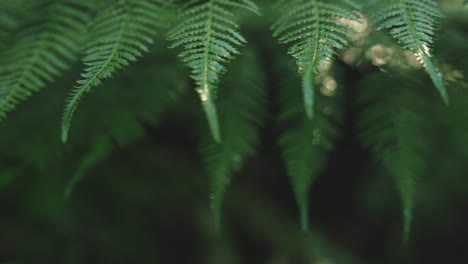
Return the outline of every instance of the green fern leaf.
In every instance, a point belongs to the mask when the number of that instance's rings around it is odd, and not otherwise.
[[[361,84],[362,89],[358,101],[360,106],[364,108],[359,117],[358,125],[360,132],[360,138],[364,145],[368,146],[384,166],[387,172],[392,176],[401,195],[403,214],[403,237],[406,242],[409,238],[414,203],[415,187],[416,181],[426,168],[426,159],[430,151],[428,150],[429,144],[428,136],[430,129],[428,125],[428,115],[431,111],[426,98],[421,96],[422,91],[417,89],[420,85],[409,82],[408,78],[403,82],[387,77],[383,74],[378,74],[370,77]]]
[[[302,78],[303,100],[306,114],[309,118],[313,118],[314,102],[314,91],[318,73],[322,67],[333,59],[336,51],[345,48],[348,44],[351,27],[342,21],[348,20],[359,21],[359,16],[352,11],[359,7],[350,0],[346,0],[335,2],[316,0],[295,0],[291,1],[280,1],[277,8],[282,11],[282,15],[272,27],[274,36],[278,38],[280,43],[292,44],[288,52],[291,55],[296,59]]]
[[[435,31],[438,24],[438,20],[442,17],[441,13],[436,2],[432,0],[400,0],[393,1],[382,10],[371,17],[372,22],[377,26],[377,30],[388,29],[393,38],[397,40],[401,47],[413,53],[429,75],[446,104],[450,103],[445,85],[441,74],[437,68],[435,63],[432,58],[431,47],[434,41]]]
[[[112,152],[114,145],[120,148],[126,148],[145,138],[145,125],[157,126],[163,119],[167,110],[180,96],[188,91],[185,83],[177,78],[182,69],[162,47],[160,51],[156,48],[150,57],[119,75],[107,84],[111,89],[96,90],[96,93],[82,104],[79,112],[74,120],[78,127],[73,131],[80,137],[71,137],[67,146],[74,150],[81,149],[85,147],[90,150],[83,157],[66,186],[64,194],[66,200],[70,198],[75,188],[95,166],[106,160]],[[114,94],[125,94],[125,96],[111,96]],[[134,87],[131,92],[127,91],[128,87]],[[89,138],[96,138],[90,142]],[[153,87],[156,82],[158,87]]]
[[[279,139],[279,144],[283,151],[283,158],[286,163],[287,173],[290,179],[295,197],[298,204],[301,217],[301,226],[304,231],[308,231],[308,196],[310,186],[323,170],[327,162],[329,153],[334,149],[335,142],[340,134],[340,126],[342,119],[342,111],[339,94],[328,94],[318,93],[315,108],[316,115],[314,119],[307,118],[304,114],[301,102],[301,96],[299,91],[294,92],[289,89],[295,82],[288,81],[283,84],[280,91],[280,96],[285,100],[283,103],[283,112],[280,118],[280,122],[288,127]],[[336,82],[328,76],[327,81]],[[318,86],[314,86],[318,92]]]
[[[66,143],[73,115],[78,106],[79,102],[84,94],[90,92],[93,88],[102,84],[102,80],[112,77],[116,71],[122,69],[142,56],[142,53],[148,51],[148,45],[153,42],[152,38],[156,33],[156,29],[162,27],[164,23],[161,18],[168,1],[158,0],[127,0],[116,3],[99,15],[93,23],[90,34],[92,38],[89,43],[86,50],[86,54],[83,60],[86,67],[82,75],[83,79],[78,82],[78,86],[73,90],[66,104],[62,120],[62,141]]]
[[[60,143],[60,131],[55,129],[55,120],[61,114],[56,111],[63,103],[63,98],[67,92],[63,87],[69,80],[54,84],[30,100],[27,107],[18,108],[5,122],[0,123],[0,149],[9,151],[0,151],[0,162],[6,163],[3,167],[11,163],[20,168],[25,168],[29,171],[34,170],[46,173],[50,169],[60,163],[62,177],[66,173],[77,174],[80,169],[71,165],[86,159],[85,154],[91,153],[97,138],[111,142],[117,149],[125,149],[146,138],[146,130],[148,126],[156,127],[164,120],[169,109],[178,100],[189,91],[188,83],[178,78],[184,71],[183,66],[173,61],[173,54],[169,54],[162,44],[159,44],[145,60],[124,71],[106,84],[112,89],[97,89],[94,94],[82,103],[78,112],[73,121],[76,125],[74,132],[66,145]],[[85,179],[86,174],[78,177],[78,184]],[[30,113],[34,108],[34,115]],[[127,87],[132,87],[131,92]]]
[[[31,21],[31,25],[25,27],[23,31],[19,33],[15,41],[0,54],[0,120],[4,119],[9,111],[13,110],[19,102],[25,100],[33,93],[45,87],[47,82],[51,82],[65,70],[69,67],[69,63],[77,58],[77,53],[80,49],[80,44],[86,29],[86,24],[88,19],[87,8],[74,1],[66,1],[54,2],[32,12],[37,12],[39,19]]]
[[[231,67],[231,76],[222,81],[224,88],[220,91],[219,110],[221,133],[223,140],[221,144],[216,143],[208,133],[203,133],[201,144],[201,151],[206,169],[211,178],[212,206],[214,212],[215,226],[219,229],[220,225],[222,204],[224,193],[232,175],[241,169],[246,158],[255,153],[255,149],[259,141],[260,128],[263,124],[267,113],[263,77],[259,67],[259,62],[255,60],[253,54],[247,54]],[[238,76],[243,76],[243,78],[238,78]]]
[[[182,22],[171,31],[168,35],[168,39],[173,42],[171,48],[184,47],[184,51],[179,55],[181,59],[192,71],[192,77],[196,83],[196,89],[201,99],[203,108],[208,120],[211,132],[216,142],[220,142],[221,138],[216,107],[215,104],[217,88],[221,76],[225,71],[223,64],[227,63],[239,54],[237,47],[246,43],[245,39],[237,32],[239,26],[236,22],[236,17],[232,11],[234,9],[244,9],[258,14],[256,5],[251,0],[210,0],[208,1],[193,1],[186,5],[182,14]]]

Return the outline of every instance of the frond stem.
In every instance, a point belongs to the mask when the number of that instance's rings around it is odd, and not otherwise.
[[[316,31],[315,38],[315,42],[312,38],[311,41],[314,46],[314,48],[311,62],[308,65],[305,71],[303,78],[303,96],[304,104],[306,115],[309,119],[312,119],[314,115],[314,80],[313,73],[316,62],[318,55],[318,44],[320,40],[320,19],[319,10],[317,6],[317,0],[312,0],[314,4],[315,24]]]

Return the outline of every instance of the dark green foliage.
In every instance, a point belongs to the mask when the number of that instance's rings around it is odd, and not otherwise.
[[[10,5],[12,4],[4,4],[7,3],[11,3],[8,1],[5,1],[0,4],[0,48],[2,48],[6,45],[5,40],[8,35],[18,26],[17,14],[18,10],[16,10],[15,5],[11,6]]]
[[[414,204],[414,198],[416,191],[415,186],[421,176],[427,173],[427,162],[430,152],[431,123],[430,122],[432,101],[430,97],[420,97],[421,91],[417,83],[402,82],[395,79],[374,75],[363,82],[360,86],[362,90],[357,103],[363,109],[360,115],[358,125],[360,132],[360,138],[365,146],[369,146],[377,159],[392,177],[401,196],[403,211],[403,233],[405,242],[409,239],[409,234]],[[376,80],[382,81],[382,85],[375,86]]]
[[[76,59],[86,28],[88,17],[85,5],[81,5],[74,1],[67,1],[51,2],[44,5],[35,5],[31,10],[32,17],[28,22],[29,26],[18,32],[10,46],[2,50],[0,54],[0,120],[5,118],[7,112],[11,111],[21,101],[25,100],[33,93],[45,87],[47,83],[52,81],[69,67],[70,62]]]
[[[97,138],[92,144],[92,148],[89,153],[85,154],[77,167],[76,171],[73,174],[69,182],[65,188],[65,192],[64,194],[66,199],[68,199],[72,193],[73,189],[75,188],[79,181],[81,181],[88,172],[100,162],[106,159],[111,151],[112,147],[112,144],[107,136],[102,138]]]
[[[88,169],[83,170],[81,163],[86,160],[89,153],[102,151],[96,144],[107,147],[106,141],[111,143],[112,149],[126,147],[142,139],[145,133],[144,124],[156,124],[162,120],[167,109],[171,105],[188,89],[185,85],[176,78],[182,73],[180,66],[168,60],[169,55],[161,52],[152,55],[159,58],[160,63],[150,64],[143,62],[128,71],[114,81],[109,81],[109,89],[97,90],[94,96],[85,101],[75,118],[76,128],[76,135],[72,135],[66,145],[60,144],[58,126],[53,120],[58,120],[60,111],[66,91],[61,89],[48,90],[30,103],[35,108],[34,121],[28,122],[31,116],[27,108],[23,107],[13,113],[11,118],[0,124],[0,130],[3,134],[0,138],[0,149],[11,149],[7,152],[2,152],[1,160],[5,163],[0,168],[4,170],[11,170],[6,164],[11,163],[16,165],[16,174],[22,174],[25,168],[31,168],[36,170],[43,171],[57,163],[66,162],[72,152],[77,159],[68,164],[67,174],[72,173],[66,180],[68,186],[75,186],[77,178],[82,178]],[[52,126],[40,126],[42,120],[52,120]],[[134,87],[130,92],[127,87]],[[64,84],[72,85],[72,81]],[[148,82],[155,86],[147,86]],[[13,149],[9,146],[18,146]],[[156,70],[159,74],[155,75]]]
[[[439,249],[465,229],[466,213],[458,211],[467,202],[468,116],[468,60],[466,1],[452,0],[327,0],[195,0],[191,1],[149,0],[0,0],[0,219],[0,263],[13,260],[22,263],[438,263],[449,262],[450,251]],[[442,259],[419,259],[427,250],[429,240]],[[303,234],[295,223],[298,210]],[[339,249],[344,245],[358,260]],[[464,253],[455,245],[447,249]],[[330,235],[333,245],[321,238]],[[184,243],[196,236],[196,243]],[[85,101],[82,96],[92,91]]]

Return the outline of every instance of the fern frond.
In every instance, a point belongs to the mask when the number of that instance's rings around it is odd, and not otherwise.
[[[336,51],[344,48],[348,45],[350,32],[352,32],[351,27],[342,21],[359,21],[359,16],[352,11],[359,7],[350,0],[335,1],[309,0],[294,0],[292,1],[281,1],[278,6],[278,10],[282,10],[282,15],[272,27],[274,36],[278,38],[280,43],[292,44],[288,52],[292,56],[297,60],[297,64],[302,78],[303,100],[306,114],[309,118],[313,118],[314,102],[314,92],[318,74],[321,68],[333,59]]]
[[[360,86],[362,87],[359,100],[359,105],[364,108],[359,116],[358,125],[360,132],[360,139],[364,145],[370,147],[374,155],[382,163],[386,170],[393,178],[401,196],[403,212],[403,237],[406,242],[409,238],[414,203],[415,187],[417,179],[425,172],[427,156],[430,152],[428,138],[430,129],[428,121],[431,112],[427,98],[420,95],[422,91],[417,89],[419,85],[411,82],[406,77],[404,82],[384,76],[384,73],[368,77]]]
[[[231,67],[231,75],[222,81],[223,88],[220,92],[219,111],[221,130],[223,141],[219,144],[207,133],[203,133],[200,150],[202,154],[207,173],[209,174],[211,179],[212,205],[216,228],[220,227],[221,212],[224,193],[232,175],[241,169],[246,158],[255,153],[255,149],[259,142],[260,128],[264,123],[267,112],[266,99],[263,76],[258,62],[255,58],[253,54],[247,54]],[[244,76],[239,79],[238,76]]]
[[[220,131],[217,111],[215,103],[218,84],[221,76],[225,71],[225,64],[234,59],[235,55],[239,55],[238,47],[246,43],[246,41],[238,32],[238,26],[233,9],[242,9],[258,13],[256,5],[251,0],[211,0],[207,1],[192,1],[186,7],[182,13],[182,22],[171,31],[168,35],[168,39],[173,42],[170,48],[183,47],[184,51],[179,56],[184,63],[191,69],[192,73],[191,77],[196,81],[196,90],[200,97],[204,111],[207,117],[212,135],[217,142],[221,141]]]
[[[288,81],[281,86],[280,96],[285,100],[283,104],[283,112],[280,117],[280,123],[287,127],[278,140],[282,149],[287,171],[299,209],[301,217],[301,225],[303,230],[307,232],[308,226],[308,197],[310,186],[323,170],[327,162],[329,153],[334,149],[335,143],[340,134],[340,127],[343,116],[339,94],[329,94],[325,95],[319,92],[314,106],[316,114],[314,119],[310,119],[305,116],[301,102],[301,95],[299,91],[291,91],[290,87],[296,82]],[[335,82],[335,79],[325,79],[329,81]],[[318,84],[314,90],[318,91]]]
[[[131,145],[145,136],[145,126],[155,126],[161,122],[170,107],[188,91],[188,85],[185,81],[178,78],[183,71],[183,66],[175,62],[171,54],[170,55],[161,43],[155,45],[154,50],[139,63],[117,75],[115,79],[111,79],[106,85],[111,89],[98,89],[94,91],[93,95],[83,102],[73,121],[76,125],[67,145],[76,147],[89,145],[89,139],[101,135],[107,135],[118,147],[122,148]],[[132,87],[130,92],[127,87]]]
[[[388,29],[391,36],[396,39],[402,48],[411,51],[416,57],[430,77],[445,103],[449,104],[449,99],[445,85],[441,74],[432,58],[431,48],[434,41],[436,28],[438,25],[438,21],[442,16],[440,11],[436,2],[432,0],[399,0],[397,1],[392,1],[384,8],[371,17],[371,21],[376,25],[377,30]]]
[[[67,101],[63,115],[62,122],[62,141],[66,143],[72,118],[74,113],[78,106],[80,100],[86,92],[90,92],[93,88],[102,84],[102,80],[112,77],[116,71],[122,69],[142,56],[142,53],[148,51],[148,45],[153,42],[152,38],[156,33],[156,29],[161,27],[165,24],[161,19],[164,8],[168,1],[158,0],[127,0],[116,3],[97,17],[92,26],[91,33],[92,38],[88,45],[83,61],[86,67],[82,75],[83,79],[78,82],[78,86],[73,90]]]
[[[145,138],[147,126],[156,126],[163,121],[170,107],[185,94],[189,91],[188,84],[177,77],[184,71],[182,66],[174,62],[172,54],[168,54],[163,45],[158,45],[147,59],[123,72],[107,83],[111,89],[97,89],[93,95],[83,102],[73,121],[76,126],[66,145],[60,143],[60,131],[56,129],[55,122],[61,115],[55,111],[63,105],[63,99],[67,92],[63,87],[71,80],[66,80],[52,85],[30,100],[27,107],[22,107],[16,110],[10,117],[0,124],[0,149],[9,151],[0,151],[0,161],[14,163],[15,167],[26,168],[44,172],[55,166],[68,161],[60,171],[62,175],[71,172],[75,172],[73,165],[78,160],[83,160],[83,155],[92,149],[95,137],[111,142],[116,148],[123,149],[133,145]],[[30,113],[34,108],[34,115]],[[127,87],[132,87],[131,92]],[[81,177],[80,182],[85,179]]]
[[[0,55],[0,120],[4,119],[9,111],[13,110],[18,103],[28,98],[33,92],[37,92],[58,76],[69,67],[69,63],[77,58],[77,53],[80,49],[82,38],[86,30],[86,24],[88,19],[87,8],[71,0],[51,3],[39,10],[38,21],[34,20],[17,36],[16,41],[12,42],[10,46],[2,51]]]

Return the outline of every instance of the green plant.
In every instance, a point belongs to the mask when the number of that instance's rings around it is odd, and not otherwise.
[[[340,139],[352,129],[363,147],[369,150],[377,164],[372,166],[376,174],[381,172],[392,177],[401,198],[403,239],[408,242],[421,181],[423,193],[425,176],[432,171],[442,171],[444,157],[438,151],[441,145],[449,145],[462,160],[468,158],[468,140],[466,122],[468,87],[462,76],[467,69],[466,59],[456,59],[467,53],[467,1],[403,0],[394,1],[366,0],[279,0],[275,2],[257,0],[200,0],[186,1],[164,0],[20,0],[0,2],[0,147],[0,190],[7,188],[15,178],[30,173],[63,174],[65,197],[73,199],[72,191],[81,180],[118,150],[131,147],[148,137],[148,129],[170,120],[190,125],[199,141],[199,153],[209,178],[215,226],[220,230],[223,199],[231,179],[258,150],[266,130],[277,139],[300,215],[302,230],[309,230],[310,190],[313,183],[334,160],[328,158],[340,145]],[[201,117],[191,92],[191,86],[195,90],[206,118]],[[60,107],[64,100],[62,130],[58,131]],[[40,90],[41,94],[24,104],[19,104]],[[275,132],[271,132],[270,118],[275,119]],[[55,81],[61,88],[48,91]],[[288,59],[287,53],[294,58],[296,65]],[[75,85],[69,79],[79,79]]]

